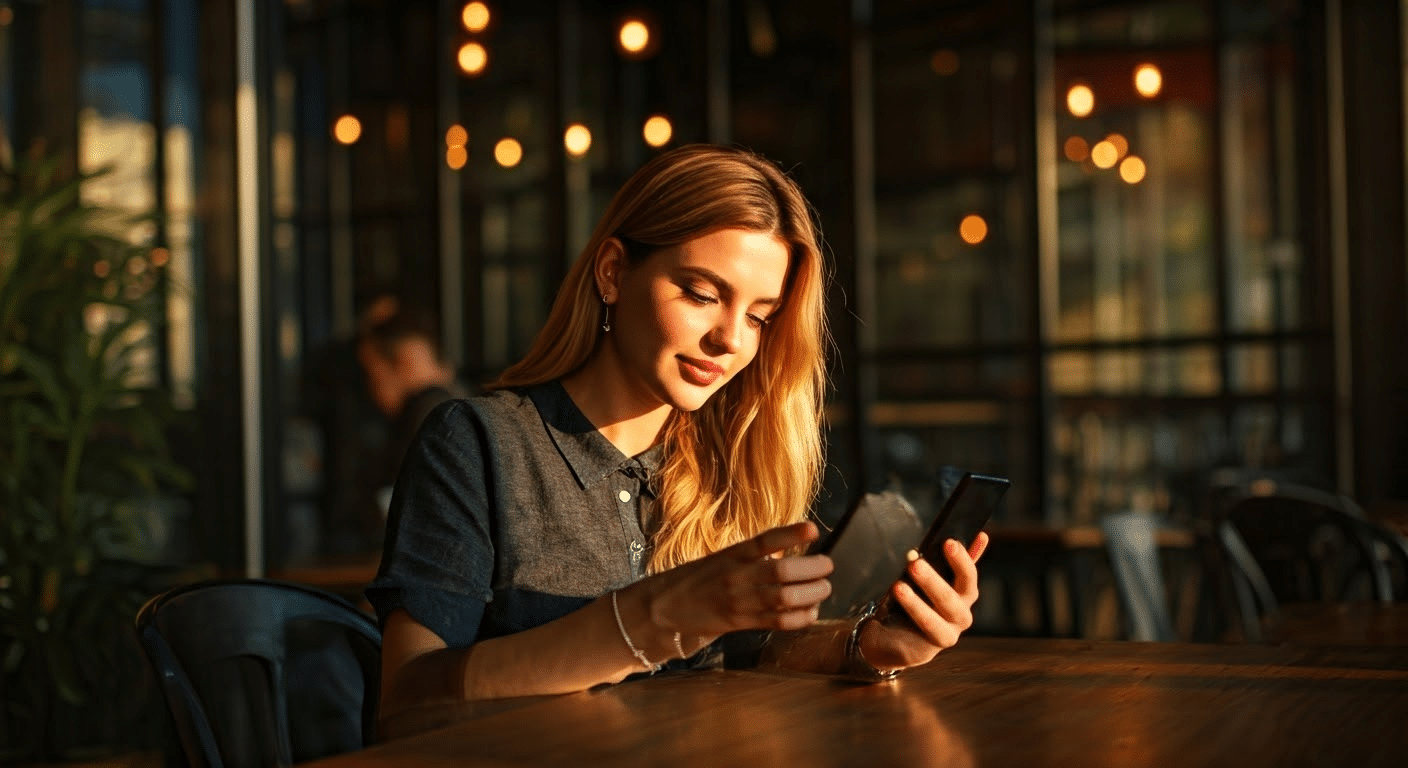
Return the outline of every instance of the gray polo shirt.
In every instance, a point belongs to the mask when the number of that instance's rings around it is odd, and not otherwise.
[[[366,593],[381,620],[400,607],[454,648],[536,627],[577,610],[596,597],[644,577],[649,545],[646,529],[655,497],[649,482],[659,465],[662,450],[658,445],[634,457],[626,457],[581,413],[558,381],[520,391],[500,390],[485,396],[447,401],[429,414],[406,455],[390,506],[383,556],[377,577]]]

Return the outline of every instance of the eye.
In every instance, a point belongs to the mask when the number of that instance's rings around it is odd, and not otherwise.
[[[769,322],[768,318],[761,317],[750,313],[747,318],[750,323],[754,328],[759,329],[763,328]]]
[[[714,304],[717,300],[712,296],[688,285],[681,286],[684,296],[694,303],[700,305]]]

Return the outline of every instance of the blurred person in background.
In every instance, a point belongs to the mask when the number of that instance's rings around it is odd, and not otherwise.
[[[367,391],[376,407],[388,420],[389,430],[378,462],[371,473],[379,508],[384,515],[390,500],[390,494],[406,452],[426,416],[443,401],[467,396],[467,388],[458,381],[452,365],[445,360],[440,349],[437,326],[429,313],[401,305],[392,313],[368,325],[359,336],[356,353],[364,374]]]

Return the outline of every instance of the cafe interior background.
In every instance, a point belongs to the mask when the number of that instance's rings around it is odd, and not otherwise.
[[[525,350],[608,198],[633,169],[664,149],[702,140],[750,147],[783,164],[814,202],[835,271],[830,306],[835,341],[827,423],[830,469],[817,516],[833,523],[862,491],[889,489],[927,500],[945,464],[1012,478],[996,527],[1076,529],[1131,510],[1195,529],[1215,484],[1256,474],[1348,493],[1374,515],[1398,515],[1408,499],[1408,272],[1405,266],[1404,5],[1388,0],[1025,0],[700,0],[689,2],[370,0],[0,0],[0,5],[0,159],[8,169],[42,154],[60,179],[110,169],[81,183],[83,203],[150,218],[121,231],[139,254],[123,264],[144,282],[151,320],[129,329],[135,356],[124,381],[171,406],[162,426],[186,482],[157,483],[128,508],[137,538],[123,551],[145,565],[150,589],[201,576],[252,574],[353,582],[374,567],[379,541],[356,479],[384,429],[366,403],[350,341],[368,304],[387,291],[437,317],[445,353],[465,382],[481,385]],[[1018,563],[994,557],[974,632],[1045,631]],[[1119,622],[1096,610],[1080,627],[1058,615],[1056,632],[1119,638]],[[1184,639],[1219,639],[1225,628],[1193,603]],[[96,744],[146,738],[115,719],[77,740]],[[0,585],[18,589],[20,558],[11,550]],[[53,704],[50,713],[99,711],[82,697]],[[94,331],[113,318],[84,313]]]

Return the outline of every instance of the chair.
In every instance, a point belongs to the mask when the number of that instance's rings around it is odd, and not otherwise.
[[[1214,522],[1215,539],[1230,579],[1236,613],[1234,620],[1248,641],[1261,639],[1260,622],[1276,615],[1282,602],[1341,602],[1359,599],[1393,600],[1393,582],[1385,557],[1391,554],[1357,504],[1345,495],[1300,486],[1259,483],[1227,496],[1219,519]]]
[[[284,766],[361,748],[373,738],[379,678],[380,633],[375,622],[344,599],[319,589],[280,581],[239,579],[207,581],[170,590],[147,601],[136,618],[136,629],[145,652],[158,676],[189,764],[195,767]]]
[[[1101,521],[1117,592],[1125,615],[1127,634],[1130,640],[1171,642],[1177,639],[1165,589],[1156,537],[1158,525],[1154,515],[1135,512],[1108,514]]]
[[[1361,523],[1362,532],[1373,548],[1375,559],[1383,566],[1383,576],[1386,580],[1386,594],[1380,593],[1380,599],[1391,599],[1397,601],[1408,601],[1408,541],[1402,534],[1382,523],[1366,519]]]

